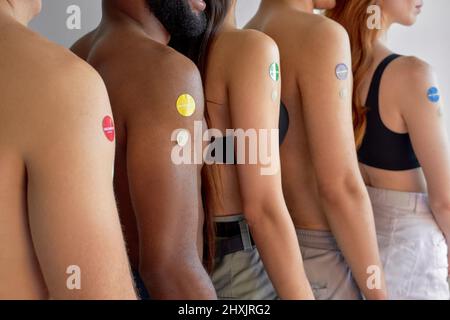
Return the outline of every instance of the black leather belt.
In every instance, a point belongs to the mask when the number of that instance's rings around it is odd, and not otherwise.
[[[244,240],[243,237],[248,236],[252,247],[254,247],[255,243],[251,235],[242,234],[241,230],[240,221],[235,221],[233,222],[216,222],[216,237],[221,239],[217,239],[216,244],[216,257],[223,257],[230,254],[245,250]]]

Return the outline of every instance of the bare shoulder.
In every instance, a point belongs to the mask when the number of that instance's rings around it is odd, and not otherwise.
[[[224,32],[220,35],[216,42],[215,47],[220,54],[220,59],[216,59],[224,66],[223,71],[226,78],[230,79],[248,72],[253,73],[263,65],[268,67],[272,62],[279,62],[279,51],[276,42],[270,37],[262,32],[250,29],[236,30]]]
[[[435,103],[439,101],[439,89],[436,77],[432,66],[426,62],[414,56],[406,56],[398,59],[392,63],[391,69],[388,75],[392,84],[391,88],[396,88],[396,96],[398,100],[398,104],[406,111],[410,108],[414,108],[419,105],[430,102]]]
[[[36,34],[30,32],[22,35],[8,54],[13,56],[11,65],[8,68],[8,72],[15,74],[12,78],[17,86],[23,88],[23,91],[27,93],[26,97],[35,104],[39,103],[41,112],[47,111],[52,112],[52,109],[61,108],[65,105],[78,102],[78,108],[95,109],[96,103],[89,106],[83,106],[83,101],[91,99],[100,99],[107,100],[107,96],[103,81],[96,71],[89,65],[65,48],[49,41]]]
[[[398,59],[397,62],[392,64],[392,73],[399,77],[405,85],[418,84],[422,83],[427,82],[434,77],[434,72],[432,66],[425,61],[413,56],[406,56]]]
[[[95,37],[96,30],[93,30],[75,42],[71,47],[71,51],[84,60],[88,60],[87,59]]]
[[[349,36],[345,29],[341,25],[326,17],[318,15],[299,12],[293,12],[289,23],[285,23],[284,29],[284,33],[288,33],[291,35],[292,43],[283,43],[284,50],[289,49],[291,59],[298,62],[294,67],[301,73],[306,75],[305,71],[314,72],[318,67],[329,69],[339,63],[344,63],[351,67],[351,48]]]
[[[143,112],[147,113],[149,112],[154,116],[169,120],[173,117],[180,118],[175,106],[178,99],[183,96],[185,97],[190,96],[195,101],[196,105],[195,113],[188,119],[199,119],[203,117],[203,107],[204,101],[202,80],[198,69],[194,63],[188,58],[169,47],[151,42],[139,44],[133,47],[135,60],[128,61],[127,78],[128,85],[133,87],[138,90],[141,94],[139,98],[135,99],[134,107],[139,113]]]
[[[160,83],[156,88],[160,91],[164,92],[165,90],[172,91],[176,91],[185,86],[191,87],[201,83],[200,73],[195,64],[185,56],[166,46],[160,46],[156,48],[153,46],[143,46],[135,51],[139,59],[133,62],[133,68],[140,71],[134,81],[138,81],[140,85],[147,86],[147,83]]]
[[[349,36],[344,27],[338,23],[324,16],[318,15],[307,14],[307,21],[298,22],[302,30],[303,35],[302,40],[313,46],[319,46],[324,49],[326,48],[333,49],[345,46],[349,48],[350,46]]]
[[[278,55],[278,47],[275,41],[269,36],[262,32],[256,30],[248,29],[242,30],[235,30],[227,32],[224,32],[222,38],[225,43],[223,45],[230,47],[238,47],[238,51],[240,56],[245,55],[253,55],[259,53],[263,55],[268,54],[274,54]]]
[[[52,99],[50,100],[60,99],[62,105],[67,105],[76,104],[78,112],[95,112],[98,107],[104,108],[109,106],[107,92],[103,80],[94,68],[84,61],[66,49],[54,46],[47,48],[43,51],[47,51],[47,57],[52,55],[52,59],[43,63],[40,71],[32,81],[40,83],[41,90],[47,91],[47,95],[42,95],[43,99]],[[60,104],[48,104],[49,108],[57,108],[62,107]]]

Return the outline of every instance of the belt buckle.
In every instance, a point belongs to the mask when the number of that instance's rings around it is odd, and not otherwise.
[[[248,252],[253,250],[253,246],[250,232],[248,224],[245,220],[241,220],[243,221],[239,221],[239,224],[241,233],[241,237],[244,249],[244,251]]]

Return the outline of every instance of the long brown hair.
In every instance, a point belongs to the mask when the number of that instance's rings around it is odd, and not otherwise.
[[[326,11],[325,15],[339,23],[346,29],[350,37],[354,78],[353,107],[353,122],[355,134],[356,145],[359,148],[363,140],[365,133],[367,121],[367,110],[364,99],[361,94],[364,77],[373,62],[372,54],[373,45],[378,36],[379,31],[376,29],[370,29],[367,25],[367,21],[369,17],[367,10],[370,5],[375,5],[378,0],[337,0],[335,8]]]
[[[205,233],[206,237],[205,248],[207,252],[206,267],[210,271],[214,268],[215,246],[215,227],[213,219],[215,213],[210,211],[208,207],[208,203],[215,203],[217,208],[223,208],[223,188],[222,181],[218,165],[209,165],[204,167],[203,172],[203,184],[208,191],[203,192],[207,220]],[[202,76],[204,84],[207,82],[207,72],[210,50],[213,42],[223,23],[231,5],[231,0],[206,0],[207,7],[206,12],[208,24],[199,46],[198,58],[196,62]],[[212,125],[208,110],[207,106],[205,109],[205,120],[210,128]]]

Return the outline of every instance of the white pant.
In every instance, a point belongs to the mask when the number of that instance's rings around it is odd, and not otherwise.
[[[446,241],[434,218],[428,204],[428,196],[425,194],[409,193],[378,189],[367,187],[370,196],[374,212],[378,242],[382,261],[385,273],[389,298],[396,300],[449,300],[449,288],[447,280],[448,271],[447,248]]]

